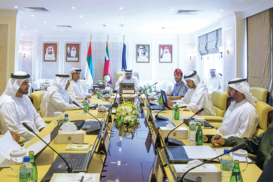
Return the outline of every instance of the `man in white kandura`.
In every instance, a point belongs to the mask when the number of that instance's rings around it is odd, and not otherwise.
[[[81,85],[79,80],[80,78],[81,69],[77,68],[72,68],[69,74],[70,78],[70,84],[68,88],[68,91],[72,98],[76,99],[77,100],[83,100],[85,98],[91,98],[91,95],[87,93],[84,93],[84,91]]]
[[[228,82],[229,89],[228,93],[234,102],[229,106],[224,116],[222,124],[218,129],[219,132],[224,135],[225,138],[228,138],[232,136],[241,138],[246,137],[252,137],[254,134],[258,125],[258,116],[257,112],[255,108],[257,100],[258,99],[254,98],[250,92],[250,87],[246,79],[239,78],[235,78]]]
[[[216,90],[220,90],[221,88],[221,77],[218,73],[217,75],[216,69],[210,69],[209,78],[205,80],[205,84],[207,88],[209,93],[211,93]]]
[[[133,71],[131,70],[125,70],[123,76],[120,77],[116,83],[115,88],[117,91],[119,88],[120,83],[134,83],[134,86],[135,90],[139,90],[138,79],[137,77],[133,76],[132,75]]]
[[[62,112],[75,109],[80,109],[79,107],[74,104],[73,105],[73,101],[79,104],[77,101],[72,98],[66,90],[70,84],[69,79],[69,75],[59,74],[57,74],[52,86],[49,87],[41,102],[40,108],[42,113],[43,118],[44,117],[54,117],[54,112],[62,111],[60,112]]]
[[[148,59],[148,53],[145,47],[146,46],[140,46],[138,50],[138,61],[147,61]]]
[[[187,74],[183,76],[186,82],[189,89],[185,95],[181,100],[177,100],[179,107],[186,107],[191,111],[195,113],[196,112],[202,108],[204,108],[204,111],[200,113],[200,115],[209,116],[216,116],[215,111],[212,104],[212,101],[209,95],[205,85],[202,81],[201,83],[196,71],[191,71]],[[173,103],[174,102],[170,100],[169,99],[168,103],[172,108]]]
[[[53,46],[48,46],[46,49],[45,60],[55,60],[55,55]]]
[[[19,72],[12,73],[5,90],[3,94],[1,95],[0,100],[0,120],[1,124],[0,129],[1,133],[5,133],[8,130],[18,133],[22,137],[23,137],[28,141],[35,137],[33,133],[27,130],[22,124],[25,123],[29,125],[34,131],[37,135],[46,125],[44,121],[41,117],[37,112],[30,100],[26,94],[28,94],[29,85],[29,81],[30,75],[22,71],[17,71]]]

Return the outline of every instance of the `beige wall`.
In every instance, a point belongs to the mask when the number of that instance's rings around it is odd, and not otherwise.
[[[4,10],[0,9],[0,61],[0,65],[1,63],[0,72],[0,95],[5,89],[5,87],[10,74],[14,72],[15,64],[16,41],[16,33],[19,33],[16,31],[17,21],[16,23],[17,17],[17,10]]]

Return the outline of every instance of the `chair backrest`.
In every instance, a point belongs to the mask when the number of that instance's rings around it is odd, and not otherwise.
[[[267,102],[268,90],[263,88],[257,87],[252,87],[251,86],[250,91],[255,98],[257,98],[258,101],[261,101],[266,103]]]
[[[226,111],[228,103],[227,105],[227,103],[229,95],[227,94],[228,93],[220,90],[216,90],[218,91],[213,91],[211,95],[212,103],[214,107],[216,115],[217,116],[223,117]]]
[[[43,97],[46,92],[47,91],[36,91],[32,93],[28,96],[31,98],[31,99],[33,103],[33,105],[37,111],[40,109],[40,105]]]
[[[122,75],[123,77],[123,73],[125,72],[117,72],[117,81]],[[134,72],[133,76],[136,76],[138,79],[139,81],[139,76],[138,72]]]
[[[273,108],[269,105],[261,101],[257,101],[256,104],[256,108],[258,115],[259,119],[259,123],[258,125],[261,129],[266,130],[268,126],[271,122],[272,120],[272,116]]]

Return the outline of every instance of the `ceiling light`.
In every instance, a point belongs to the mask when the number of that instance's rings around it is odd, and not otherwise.
[[[25,28],[27,27],[25,26],[24,26]]]
[[[88,24],[90,22],[85,22]]]
[[[17,9],[18,7],[19,6],[15,6],[13,7]]]
[[[38,30],[33,30],[36,31]]]
[[[52,27],[55,28],[55,26]]]
[[[120,17],[123,18],[123,16]]]
[[[220,10],[221,12],[225,10]]]
[[[62,29],[61,31],[63,31]]]
[[[122,10],[122,7],[118,8],[121,10]]]
[[[75,7],[72,7],[72,9],[75,9]]]
[[[46,23],[46,21],[43,22]]]
[[[97,32],[97,30],[94,31]]]
[[[167,18],[165,17],[164,17],[165,19]]]
[[[30,15],[33,17],[35,15]]]
[[[84,16],[81,15],[80,17],[82,18]]]
[[[93,28],[92,26],[91,29]]]
[[[173,11],[172,7],[170,10]]]

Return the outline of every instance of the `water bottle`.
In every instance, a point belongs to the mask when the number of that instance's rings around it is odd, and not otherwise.
[[[33,182],[37,182],[38,180],[38,173],[36,164],[34,158],[34,151],[30,151],[29,153],[30,161],[31,165],[32,163],[33,171],[33,179],[32,177]]]
[[[154,92],[157,92],[156,86],[154,86]]]
[[[221,157],[221,161],[220,165],[221,169],[221,182],[229,182],[231,177],[233,164],[233,159],[229,152],[228,154],[226,154]],[[230,150],[228,149],[224,149],[224,153]]]
[[[178,104],[175,102],[174,101],[173,108],[173,117],[175,120],[179,120],[180,118],[180,114]]]
[[[163,105],[163,101],[162,96],[160,93],[159,100],[159,105],[162,106]]]
[[[189,141],[191,142],[195,142],[196,136],[196,123],[194,118],[192,117],[189,123]]]
[[[239,164],[239,160],[236,160],[235,159],[233,168],[232,173],[230,179],[230,181],[228,182],[243,182],[242,176],[240,170]]]
[[[68,115],[69,114],[65,114],[65,116],[63,120],[63,124],[65,124],[65,123],[70,121]]]
[[[89,105],[88,100],[86,97],[83,103],[84,111],[84,112],[86,115],[89,111]]]
[[[202,123],[198,123],[198,128],[196,134],[196,145],[198,146],[202,146],[204,142],[204,138],[202,128]]]
[[[23,162],[20,167],[19,174],[19,182],[32,182],[33,171],[33,167],[31,163],[30,162],[30,158],[29,156],[25,156],[23,159]]]
[[[149,93],[152,93],[152,87],[150,85],[149,89]]]

